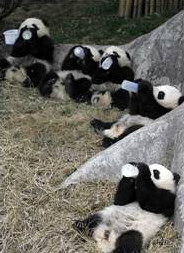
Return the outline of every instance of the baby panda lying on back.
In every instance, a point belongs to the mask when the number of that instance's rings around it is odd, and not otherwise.
[[[123,116],[115,122],[105,122],[95,119],[91,123],[94,128],[96,132],[102,132],[104,136],[103,142],[103,146],[107,147],[123,138],[134,131],[140,128],[153,122],[153,120],[169,112],[178,106],[184,101],[184,97],[178,89],[172,86],[167,85],[157,86],[153,86],[150,82],[140,79],[135,81],[138,85],[138,92],[132,94],[130,101],[129,110],[129,114]]]
[[[180,178],[178,174],[172,172],[163,166],[158,164],[148,165],[141,163],[130,163],[122,167],[122,178],[118,185],[113,204],[99,211],[85,219],[76,221],[73,226],[78,232],[83,233],[93,238],[96,242],[99,249],[104,253],[140,253],[142,248],[150,241],[174,213],[174,205],[176,194],[176,188]]]

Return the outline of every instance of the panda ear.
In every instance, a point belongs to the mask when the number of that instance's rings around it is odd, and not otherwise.
[[[183,103],[184,101],[184,96],[182,96],[179,98],[178,105],[179,105]]]
[[[105,54],[104,53],[104,50],[100,49],[101,50],[98,50],[101,55]]]
[[[177,183],[175,184],[178,184],[180,180],[180,175],[176,173],[173,173],[175,182]]]

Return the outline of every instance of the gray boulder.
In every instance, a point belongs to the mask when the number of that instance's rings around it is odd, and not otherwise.
[[[153,123],[135,132],[104,151],[101,152],[89,160],[70,176],[66,180],[63,184],[64,187],[84,181],[89,181],[93,180],[106,179],[113,181],[117,181],[120,177],[120,171],[123,164],[132,161],[142,161],[146,163],[157,163],[166,164],[174,171],[178,172],[181,177],[176,204],[176,208],[175,217],[176,225],[182,236],[182,240],[184,243],[184,181],[183,177],[184,159],[184,105],[181,106],[164,116],[158,119]],[[144,78],[151,81],[155,84],[170,84],[179,87],[184,92],[184,73],[183,69],[184,63],[184,10],[164,24],[150,33],[139,38],[124,47],[129,51],[132,56],[134,69],[136,74],[136,78]],[[180,252],[184,252],[184,244],[182,244]]]

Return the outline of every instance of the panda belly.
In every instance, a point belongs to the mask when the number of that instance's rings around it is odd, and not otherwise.
[[[102,218],[102,222],[94,229],[93,237],[97,243],[98,247],[100,248],[102,252],[107,253],[113,252],[116,247],[116,242],[119,236],[126,232],[130,230],[136,230],[142,234],[143,241],[143,245],[149,241],[159,230],[161,226],[165,225],[167,218],[160,214],[151,213],[141,209],[138,203],[135,202],[130,204],[123,206],[112,205],[97,213]]]

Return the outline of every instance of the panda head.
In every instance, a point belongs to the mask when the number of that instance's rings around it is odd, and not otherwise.
[[[101,56],[100,51],[99,52],[96,48],[89,46],[75,45],[77,46],[72,47],[67,55],[64,60],[62,65],[62,69],[65,70],[81,70],[84,74],[91,75],[92,75],[97,68],[98,67],[98,63],[100,59]]]
[[[36,18],[28,18],[20,25],[19,29],[19,33],[21,37],[25,40],[28,40],[32,38],[33,37],[37,36],[39,38],[46,36],[50,37],[50,33],[48,25],[46,22],[40,19]],[[27,34],[26,32],[27,30]]]
[[[136,199],[140,205],[143,209],[151,212],[160,213],[166,216],[172,216],[174,211],[174,203],[176,194],[176,190],[180,177],[177,173],[174,173],[162,165],[158,164],[147,165],[143,163],[139,163],[135,165],[137,166],[139,172],[137,178],[135,179]]]
[[[111,108],[112,101],[112,97],[110,92],[108,91],[96,91],[98,92],[94,92],[91,98],[91,104],[95,106],[104,108],[108,109],[106,108]]]
[[[137,93],[132,93],[131,99],[130,102],[130,113],[134,112],[136,107],[137,113],[138,114],[142,116],[148,117],[152,119],[155,119],[165,114],[175,108],[179,105],[184,101],[184,98],[181,93],[178,89],[172,86],[166,85],[158,86],[154,86],[149,82],[145,80],[141,79],[136,79],[138,80],[133,81],[138,84],[138,89]]]
[[[181,92],[175,87],[168,85],[165,85],[161,86],[153,87],[153,93],[154,97],[158,104],[159,104],[165,108],[169,109],[173,109],[177,107],[179,105],[184,101],[184,96],[182,96]]]
[[[10,82],[15,82],[26,85],[26,86],[31,84],[30,78],[27,75],[26,69],[24,67],[18,66],[9,66],[11,67],[7,68],[4,74],[4,79]]]

